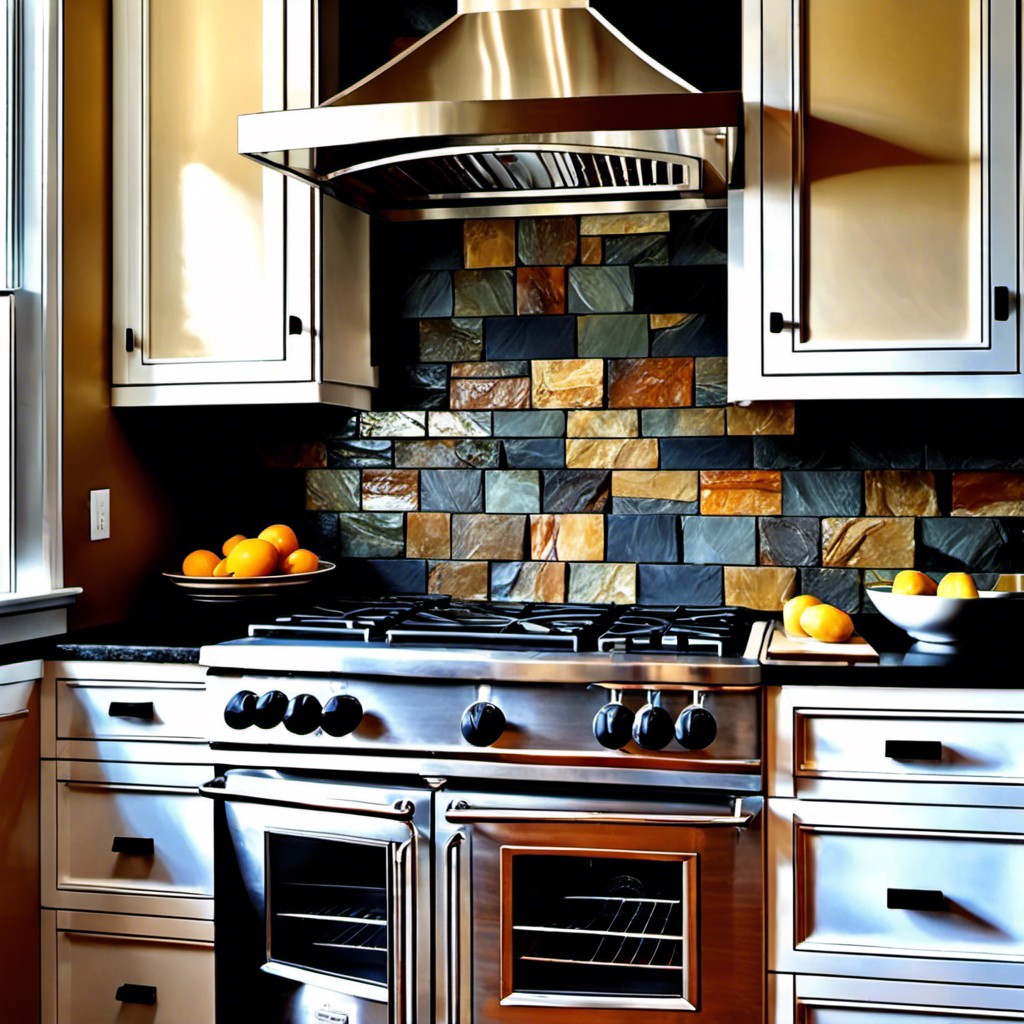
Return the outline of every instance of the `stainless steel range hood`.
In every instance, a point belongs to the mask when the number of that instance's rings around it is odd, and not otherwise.
[[[583,0],[460,0],[457,14],[373,74],[315,108],[242,115],[239,119],[239,152],[273,168],[306,181],[363,210],[393,219],[451,216],[572,212],[724,206],[742,108],[738,92],[701,93],[641,52]]]

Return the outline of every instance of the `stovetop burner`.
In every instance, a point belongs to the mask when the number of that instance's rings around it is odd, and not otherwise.
[[[400,596],[364,601],[343,598],[323,600],[305,611],[281,617],[271,623],[250,625],[250,636],[307,639],[349,640],[366,642],[383,641],[388,629],[415,612],[450,604],[450,598],[444,595]]]
[[[752,617],[745,609],[734,607],[715,608],[698,606],[647,606],[630,608],[616,619],[598,641],[598,651],[641,651],[662,650],[678,653],[707,653],[719,656],[737,656],[742,654],[749,633]]]

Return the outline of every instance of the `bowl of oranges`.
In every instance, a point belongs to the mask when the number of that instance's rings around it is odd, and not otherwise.
[[[187,554],[183,560],[180,572],[165,572],[164,576],[198,600],[236,600],[247,597],[272,597],[285,588],[307,584],[336,568],[333,563],[321,560],[311,550],[301,547],[294,530],[284,524],[272,524],[253,537],[237,534],[224,541],[219,553],[208,549],[197,549]]]

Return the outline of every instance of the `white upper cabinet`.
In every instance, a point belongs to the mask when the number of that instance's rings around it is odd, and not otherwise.
[[[305,185],[262,168],[237,154],[237,116],[246,112],[311,106],[315,102],[312,5],[286,0],[114,0],[114,203],[113,388],[114,404],[145,405],[256,402],[327,401],[366,408],[375,378],[369,359],[368,225],[364,218],[336,210]],[[328,239],[328,252],[343,251],[352,266],[330,268],[340,278],[341,299],[323,275],[321,217],[345,244]],[[334,317],[327,332],[321,314],[324,290]]]
[[[745,189],[730,198],[730,399],[916,397],[1024,397],[1019,330],[1020,228],[1018,47],[1020,12],[1013,0],[744,0]]]

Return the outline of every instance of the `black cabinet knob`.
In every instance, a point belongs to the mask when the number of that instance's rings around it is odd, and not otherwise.
[[[253,724],[262,729],[270,729],[280,724],[289,705],[288,697],[282,692],[277,690],[271,690],[261,695],[257,700],[253,716]]]
[[[254,724],[258,697],[253,691],[243,690],[231,697],[224,710],[224,721],[232,729],[244,729]]]
[[[649,750],[661,750],[670,742],[674,734],[674,723],[672,717],[664,708],[652,704],[648,704],[640,710],[635,719],[633,725],[632,733],[634,741],[640,746]]]
[[[464,737],[468,742],[476,746],[490,746],[500,738],[506,726],[505,715],[498,706],[490,702],[480,701],[469,706],[462,715],[461,730]]]
[[[334,737],[342,737],[354,731],[359,725],[363,716],[363,707],[357,698],[348,694],[332,696],[324,706],[321,718],[320,725],[324,732]]]
[[[300,735],[307,735],[313,732],[321,725],[322,708],[319,701],[313,695],[301,694],[295,697],[288,703],[283,720],[285,728],[292,733]]]
[[[717,733],[717,723],[713,714],[704,707],[699,705],[690,705],[681,712],[675,724],[675,737],[678,743],[683,747],[690,750],[699,750],[707,748],[715,740]]]
[[[594,736],[601,745],[610,749],[621,749],[627,745],[631,739],[634,720],[634,713],[623,704],[614,702],[603,705],[596,714],[593,721]]]

